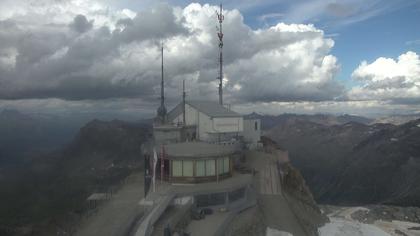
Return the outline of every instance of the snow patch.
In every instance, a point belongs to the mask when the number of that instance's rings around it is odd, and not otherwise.
[[[402,221],[393,220],[392,222],[379,220],[377,221],[373,224],[385,231],[393,235],[398,235],[394,233],[397,231],[401,232],[406,235],[415,236],[420,236],[420,231],[411,229],[409,228],[416,227],[420,227],[420,224],[412,222],[408,222]]]
[[[328,223],[319,229],[319,235],[322,236],[392,236],[379,228],[375,226],[348,220],[340,218],[330,217],[330,223]]]
[[[343,207],[327,215],[330,217],[343,218],[344,218],[348,220],[352,220],[354,219],[350,216],[357,211],[366,211],[366,213],[369,213],[370,210],[368,208],[362,207]]]
[[[266,236],[294,236],[291,233],[283,231],[278,230],[273,228],[267,227],[266,232]]]

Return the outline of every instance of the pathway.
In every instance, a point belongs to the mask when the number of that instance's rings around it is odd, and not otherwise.
[[[280,175],[277,166],[277,162],[283,162],[288,160],[287,156],[287,152],[282,152],[277,150],[273,153],[251,152],[247,153],[247,159],[248,165],[255,168],[257,171],[255,178],[256,189],[258,189],[258,203],[261,208],[267,227],[291,233],[295,236],[305,236],[305,233],[288,202],[282,194]]]
[[[122,188],[107,202],[100,206],[96,214],[86,219],[86,221],[82,223],[79,230],[76,232],[76,236],[92,236],[96,235],[105,236],[122,236],[127,234],[136,219],[140,217],[142,213],[142,209],[138,204],[139,200],[143,197],[144,193],[143,187],[144,183],[143,172],[139,172],[132,174]]]

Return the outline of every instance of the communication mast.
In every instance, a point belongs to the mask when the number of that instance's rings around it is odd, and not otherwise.
[[[185,127],[186,123],[186,116],[185,112],[186,113],[185,109],[186,99],[185,84],[185,78],[183,81],[183,92],[182,96],[183,100],[182,99],[183,103],[183,124]]]
[[[219,40],[219,78],[218,76],[219,82],[219,101],[220,105],[223,105],[223,88],[222,90],[223,83],[222,85],[223,79],[223,51],[222,53],[223,45],[223,36],[222,23],[224,19],[222,4],[220,4],[220,10],[218,13],[216,10],[218,21],[219,21],[219,25],[217,28],[217,33]]]
[[[163,56],[163,44],[162,42],[161,49],[161,95],[160,99],[161,103],[160,106],[157,111],[158,117],[159,118],[161,123],[163,124],[166,122],[166,118],[167,112],[165,105],[164,90],[164,75]]]

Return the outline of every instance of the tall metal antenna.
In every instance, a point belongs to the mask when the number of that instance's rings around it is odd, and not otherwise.
[[[163,42],[161,45],[161,106],[164,106],[164,73],[163,56]]]
[[[222,4],[220,4],[220,10],[218,13],[216,10],[218,21],[219,21],[219,25],[217,34],[219,39],[219,84],[219,101],[220,105],[223,105],[223,88],[222,90],[223,83],[222,85],[223,79],[223,51],[222,53],[223,45],[223,36],[222,23],[224,19]]]
[[[182,93],[183,101],[183,124],[185,127],[186,123],[186,115],[185,111],[186,113],[185,109],[186,99],[185,84],[185,78],[183,81],[183,95]]]
[[[164,97],[164,75],[163,58],[163,44],[162,42],[161,49],[161,102],[160,107],[159,107],[157,112],[158,114],[158,116],[162,124],[166,122],[166,117],[167,111],[165,106]]]

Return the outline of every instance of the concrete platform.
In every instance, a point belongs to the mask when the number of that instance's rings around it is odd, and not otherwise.
[[[143,172],[139,172],[130,176],[127,181],[116,194],[102,205],[98,207],[97,213],[84,220],[76,232],[75,236],[90,236],[94,235],[109,236],[122,236],[127,234],[132,226],[141,214],[143,209],[137,205],[138,201],[143,197],[143,187],[144,183]]]
[[[201,220],[192,220],[190,224],[188,226],[186,230],[187,233],[190,233],[190,235],[211,236],[215,236],[218,231],[219,228],[223,225],[225,221],[229,219],[230,214],[234,214],[231,212],[216,212],[211,215],[206,216],[205,219]]]
[[[252,185],[253,181],[253,176],[249,174],[235,174],[230,178],[225,179],[218,182],[211,182],[195,184],[172,184],[165,182],[159,183],[156,187],[156,192],[151,192],[143,199],[139,203],[147,213],[135,233],[136,236],[150,235],[153,233],[153,229],[155,225],[162,216],[162,215],[175,198],[205,194],[221,192],[229,192]],[[255,195],[254,193],[251,199],[244,199],[244,201],[232,203],[232,207],[235,209],[240,209],[245,206],[248,207],[256,204]],[[214,222],[214,231],[216,232],[225,221],[223,219],[220,223],[218,217]],[[225,214],[228,218],[228,215],[236,211],[229,211]],[[195,229],[195,223],[192,227]]]

